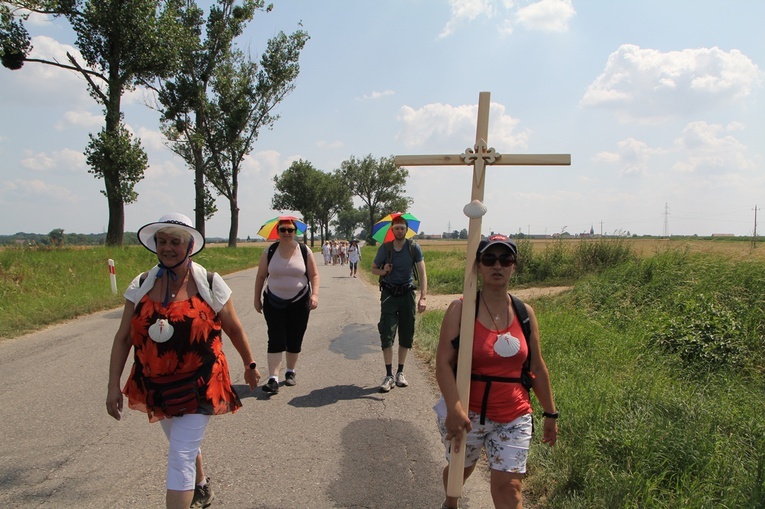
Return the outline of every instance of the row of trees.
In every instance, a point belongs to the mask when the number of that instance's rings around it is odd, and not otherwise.
[[[83,77],[92,98],[104,108],[105,125],[99,133],[91,135],[85,154],[90,173],[103,180],[109,211],[106,245],[122,245],[124,232],[124,206],[137,200],[138,196],[134,189],[148,167],[148,158],[140,143],[125,127],[121,104],[122,94],[139,86],[156,91],[158,100],[154,106],[161,112],[161,128],[174,152],[182,157],[195,175],[195,226],[204,235],[206,222],[216,211],[213,192],[228,198],[231,221],[228,245],[234,247],[237,241],[239,172],[245,156],[252,151],[260,129],[271,128],[278,119],[273,110],[294,88],[299,71],[298,57],[309,37],[301,28],[288,35],[281,32],[270,40],[258,63],[234,46],[234,42],[258,11],[269,11],[273,8],[262,0],[216,0],[205,20],[203,10],[192,0],[21,0],[0,3],[0,61],[7,69],[18,70],[27,62],[35,62],[74,71]],[[65,18],[74,29],[79,56],[67,53],[68,63],[29,58],[32,48],[31,37],[24,24],[32,13]]]
[[[299,211],[311,231],[311,243],[314,243],[314,232],[319,231],[323,239],[330,238],[329,227],[334,224],[338,233],[350,239],[358,228],[362,227],[368,241],[374,242],[371,238],[372,227],[375,221],[393,211],[406,211],[412,202],[410,198],[403,196],[408,170],[395,166],[392,156],[375,159],[371,154],[361,159],[352,156],[331,173],[318,170],[310,162],[302,160],[295,161],[285,172],[274,177],[275,193],[272,199],[273,209]],[[360,206],[354,207],[353,197],[361,202]]]

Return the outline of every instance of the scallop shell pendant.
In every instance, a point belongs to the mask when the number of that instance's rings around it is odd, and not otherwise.
[[[149,335],[152,340],[157,343],[163,343],[167,341],[172,337],[174,330],[173,326],[169,323],[167,319],[162,318],[157,320],[154,324],[149,327]]]
[[[502,357],[511,357],[517,354],[520,349],[520,340],[509,333],[504,333],[498,336],[493,348],[496,353]]]

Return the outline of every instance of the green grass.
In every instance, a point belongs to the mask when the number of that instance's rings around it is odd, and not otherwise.
[[[574,284],[573,292],[533,302],[539,322],[545,359],[550,369],[557,406],[561,412],[559,442],[553,449],[541,445],[538,421],[525,488],[536,507],[548,509],[613,508],[700,509],[713,508],[744,509],[765,507],[765,347],[765,262],[754,257],[690,253],[686,250],[665,250],[640,259],[620,243],[557,243],[537,253],[520,241],[522,270],[512,286]],[[155,263],[154,256],[141,247],[108,251],[104,248],[39,250],[9,249],[0,251],[0,337],[9,337],[78,315],[121,305],[123,291],[132,278]],[[431,252],[425,247],[430,289],[434,293],[459,293],[464,275],[464,252]],[[212,270],[225,273],[256,265],[262,248],[208,248],[195,259]],[[430,311],[418,318],[416,347],[426,357],[434,355],[443,311]],[[106,259],[116,259],[119,294],[111,294]],[[363,248],[362,275],[376,279],[368,273],[377,248]]]
[[[732,260],[724,256],[691,254],[681,251],[669,251],[641,260],[628,256],[621,262],[581,279],[570,294],[533,302],[542,334],[544,356],[550,370],[557,406],[561,413],[559,443],[553,449],[540,445],[538,431],[530,456],[526,490],[538,507],[560,509],[601,508],[641,508],[684,509],[765,507],[765,400],[765,352],[763,348],[763,296],[765,292],[765,263],[750,259]],[[417,345],[432,357],[443,312],[428,312],[418,323]]]
[[[123,292],[135,276],[156,264],[156,256],[141,246],[131,246],[119,249],[102,247],[84,248],[9,248],[0,250],[0,338],[13,337],[37,330],[48,325],[100,310],[117,307],[124,303]],[[209,269],[224,274],[257,265],[263,248],[252,247],[233,249],[215,247],[204,250],[193,259]],[[118,294],[112,294],[109,276],[108,258],[115,259]]]

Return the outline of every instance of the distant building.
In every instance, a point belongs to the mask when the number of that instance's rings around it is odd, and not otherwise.
[[[731,233],[714,233],[710,236],[713,237],[734,237],[735,235]]]

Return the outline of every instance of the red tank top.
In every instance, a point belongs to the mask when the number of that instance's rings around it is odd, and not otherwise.
[[[522,367],[528,355],[528,346],[518,319],[515,315],[509,328],[499,331],[490,330],[476,319],[474,333],[472,368],[471,372],[475,374],[511,378],[520,378]],[[528,391],[519,383],[507,383],[494,381],[491,386],[486,409],[486,417],[496,422],[510,422],[523,415],[531,413],[532,409]],[[504,357],[494,350],[498,337],[507,332],[520,343],[516,354],[508,357]],[[471,383],[469,408],[472,412],[481,413],[482,403],[486,386],[486,382],[474,380]],[[511,337],[510,342],[515,343]]]

